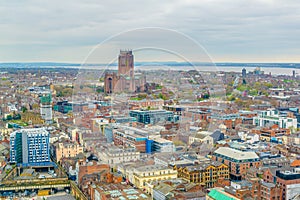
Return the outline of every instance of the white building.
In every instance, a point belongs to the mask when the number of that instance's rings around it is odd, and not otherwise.
[[[174,152],[176,151],[175,146],[172,141],[164,139],[165,138],[157,138],[153,139],[153,152],[170,153]]]
[[[189,143],[190,145],[194,143],[194,142],[198,142],[206,144],[213,146],[213,137],[212,137],[209,135],[205,133],[200,132],[196,132],[198,133],[195,133],[190,136],[189,137]]]
[[[114,146],[108,146],[100,149],[98,154],[100,159],[105,163],[107,164],[114,165],[121,163],[123,163],[140,160],[140,152],[137,151],[133,148],[122,149]]]
[[[105,129],[105,127],[109,124],[110,124],[109,120],[102,118],[94,118],[93,120],[92,118],[93,125],[96,129],[97,126],[97,128],[100,132],[100,133],[104,135]]]
[[[161,180],[165,180],[176,179],[177,177],[178,172],[175,169],[160,165],[146,165],[148,166],[143,166],[135,167],[133,170],[133,177],[130,179],[134,181],[132,182],[137,188],[141,189],[146,187],[146,183],[153,181]]]
[[[260,140],[259,138],[259,134],[248,133],[242,132],[238,132],[238,136],[242,139],[240,140],[246,141],[246,143],[252,144],[259,141]]]
[[[51,144],[52,144],[60,140],[69,140],[70,138],[66,133],[62,132],[58,133],[60,134],[51,134],[49,140]]]
[[[286,186],[286,199],[299,199],[300,184],[299,183],[297,184],[291,184]]]
[[[254,144],[252,143],[259,142],[260,138],[259,140],[259,135],[257,134],[249,133],[248,132],[247,136],[246,140],[247,138],[247,143]]]
[[[17,112],[18,111],[15,105],[9,103],[7,107],[8,108],[8,112]]]
[[[281,114],[278,110],[273,109],[269,109],[265,111],[259,111],[258,115],[255,117],[253,117],[253,125],[263,127],[271,125],[276,124],[280,127],[278,128],[289,128],[291,127],[295,129],[297,128],[297,119],[295,118],[289,117],[285,114]]]

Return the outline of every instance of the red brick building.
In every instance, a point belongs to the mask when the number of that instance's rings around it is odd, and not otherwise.
[[[293,194],[299,193],[300,185],[300,170],[296,168],[284,168],[286,169],[278,168],[273,169],[271,168],[266,169],[266,170],[263,175],[263,179],[264,181],[269,183],[273,183],[279,186],[281,190],[282,198],[283,199],[288,199],[293,197]],[[292,187],[295,186],[294,188]]]
[[[279,126],[275,124],[270,127],[264,127],[258,130],[253,130],[253,132],[260,135],[260,139],[263,140],[267,141],[271,141],[271,138],[275,138],[278,140],[276,141],[281,140],[282,142],[282,137],[290,135],[290,129],[286,128],[279,128]]]
[[[134,131],[128,130],[114,130],[113,135],[113,140],[115,145],[119,146],[132,147],[136,148],[136,150],[143,153],[146,152],[146,136],[141,135]]]
[[[218,161],[225,164],[225,165],[229,166],[230,176],[231,179],[236,180],[241,180],[243,175],[246,174],[247,170],[251,167],[259,168],[259,167],[263,165],[256,153],[248,151],[248,152],[241,151],[227,147],[220,147],[213,153],[212,158],[212,160]]]
[[[110,170],[110,166],[107,164],[97,164],[95,161],[90,163],[85,163],[87,162],[83,159],[82,159],[78,161],[78,167],[77,165],[78,171],[78,184],[80,185],[82,183],[83,179],[84,176],[88,175],[95,174],[99,173],[103,171],[109,172]]]
[[[282,200],[282,189],[277,185],[276,185],[273,183],[262,182],[261,185],[260,194],[261,200],[271,200],[269,199],[276,200]]]

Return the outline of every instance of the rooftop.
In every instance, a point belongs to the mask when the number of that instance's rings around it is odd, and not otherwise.
[[[201,133],[196,133],[194,136],[194,137],[199,139],[203,139],[208,136],[208,135]]]
[[[45,128],[31,128],[29,129],[21,129],[14,132],[11,134],[19,133],[34,134],[49,134],[48,131],[47,132]]]
[[[146,165],[148,166],[143,166],[135,168],[135,170],[139,171],[140,172],[145,172],[143,171],[148,172],[153,171],[164,170],[168,169],[173,170],[171,169],[170,168],[163,165]]]
[[[58,200],[56,199],[65,200],[74,200],[76,199],[72,196],[70,195],[62,195],[60,196],[51,196],[47,197],[47,200]]]
[[[132,188],[128,185],[120,184],[101,184],[97,186],[98,193],[99,192],[105,195],[106,195],[107,198],[112,199],[126,200],[131,199],[150,199],[148,195],[144,194],[142,191]]]
[[[152,140],[156,141],[154,142],[161,143],[172,143],[172,141],[162,138],[156,138]]]
[[[259,159],[259,158],[255,152],[251,152],[251,151],[246,152],[234,149],[227,147],[220,147],[213,153],[215,153],[226,156],[227,157],[232,158],[238,160],[244,160],[255,159]]]
[[[227,193],[222,189],[220,188],[215,188],[217,189],[212,189],[208,194],[208,196],[216,200],[236,200],[239,199]]]
[[[291,163],[291,167],[299,167],[300,165],[300,160],[295,160]]]
[[[266,187],[271,188],[275,187],[275,184],[262,181],[262,185]]]
[[[222,165],[222,163],[215,161],[211,161],[213,162],[206,163],[202,163],[198,165],[192,165],[187,167],[189,171],[196,171],[200,170],[198,171],[204,170],[208,167],[212,165],[213,166],[217,167],[221,165]]]

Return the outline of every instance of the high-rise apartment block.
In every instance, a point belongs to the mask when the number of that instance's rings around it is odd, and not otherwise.
[[[10,138],[10,162],[25,165],[42,165],[46,162],[50,162],[50,156],[49,137],[49,133],[43,128],[34,128],[30,129],[21,129],[11,133]]]

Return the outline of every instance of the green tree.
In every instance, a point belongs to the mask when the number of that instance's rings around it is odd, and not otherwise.
[[[236,97],[232,95],[230,96],[228,96],[227,99],[229,101],[235,101],[236,99]]]
[[[103,93],[104,92],[104,88],[102,87],[97,87],[96,92],[99,93]]]
[[[26,107],[22,107],[22,109],[21,109],[24,114],[27,110],[27,108]]]
[[[170,99],[165,95],[161,93],[160,92],[158,96],[160,99],[166,100]]]
[[[256,89],[252,89],[249,91],[249,95],[253,96],[257,96],[258,92],[258,90]]]

